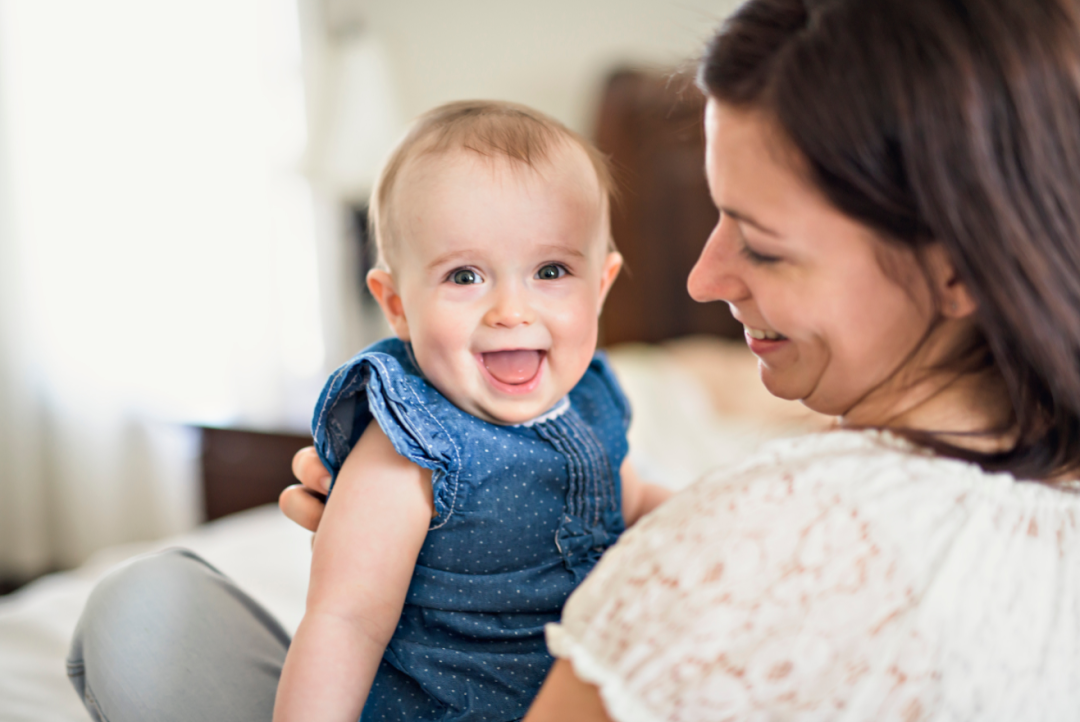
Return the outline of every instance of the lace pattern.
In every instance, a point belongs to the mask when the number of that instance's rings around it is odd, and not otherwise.
[[[556,656],[571,658],[579,676],[599,685],[610,715],[621,722],[725,720],[1071,720],[1080,716],[1080,551],[1076,520],[1080,502],[1074,493],[988,474],[970,465],[929,455],[890,435],[873,432],[834,432],[778,442],[739,468],[711,476],[682,493],[630,530],[568,601],[561,624],[548,626],[548,645]]]

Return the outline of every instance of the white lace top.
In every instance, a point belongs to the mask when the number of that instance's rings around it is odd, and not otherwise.
[[[896,720],[906,722],[922,720],[1079,720],[1080,708],[1080,494],[983,472],[976,466],[929,455],[886,433],[837,431],[774,443],[739,468],[710,476],[681,493],[627,532],[568,601],[560,624],[547,627],[549,645],[554,655],[571,659],[578,676],[599,686],[610,716],[620,722],[731,720]]]

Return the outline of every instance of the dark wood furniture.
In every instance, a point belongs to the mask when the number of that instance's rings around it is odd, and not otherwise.
[[[686,292],[686,279],[719,216],[710,198],[704,171],[703,96],[686,76],[625,70],[612,74],[602,97],[595,136],[596,145],[611,158],[622,197],[612,209],[613,238],[625,260],[624,272],[612,288],[602,316],[602,338],[604,345],[636,341],[652,343],[693,334],[709,334],[740,339],[742,330],[723,303],[698,304]]]
[[[275,501],[283,488],[296,482],[291,473],[291,459],[297,450],[312,443],[309,435],[270,433],[231,429],[201,427],[201,462],[205,511],[207,521],[239,511]]]

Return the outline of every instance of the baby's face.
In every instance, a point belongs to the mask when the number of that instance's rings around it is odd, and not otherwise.
[[[539,416],[556,404],[583,377],[595,350],[601,304],[622,263],[619,254],[608,252],[609,220],[595,173],[582,149],[559,149],[537,169],[511,166],[509,160],[484,158],[465,150],[419,160],[399,176],[395,189],[397,244],[391,254],[392,275],[374,270],[368,281],[399,338],[411,342],[417,362],[429,381],[460,409],[493,423],[517,424]]]

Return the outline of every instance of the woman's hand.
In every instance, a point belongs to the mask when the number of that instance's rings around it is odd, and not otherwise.
[[[314,448],[309,446],[302,449],[295,454],[292,463],[293,474],[301,483],[290,486],[283,490],[279,498],[279,506],[286,517],[308,530],[313,532],[317,530],[324,512],[326,497],[329,492],[330,474],[323,465]]]

